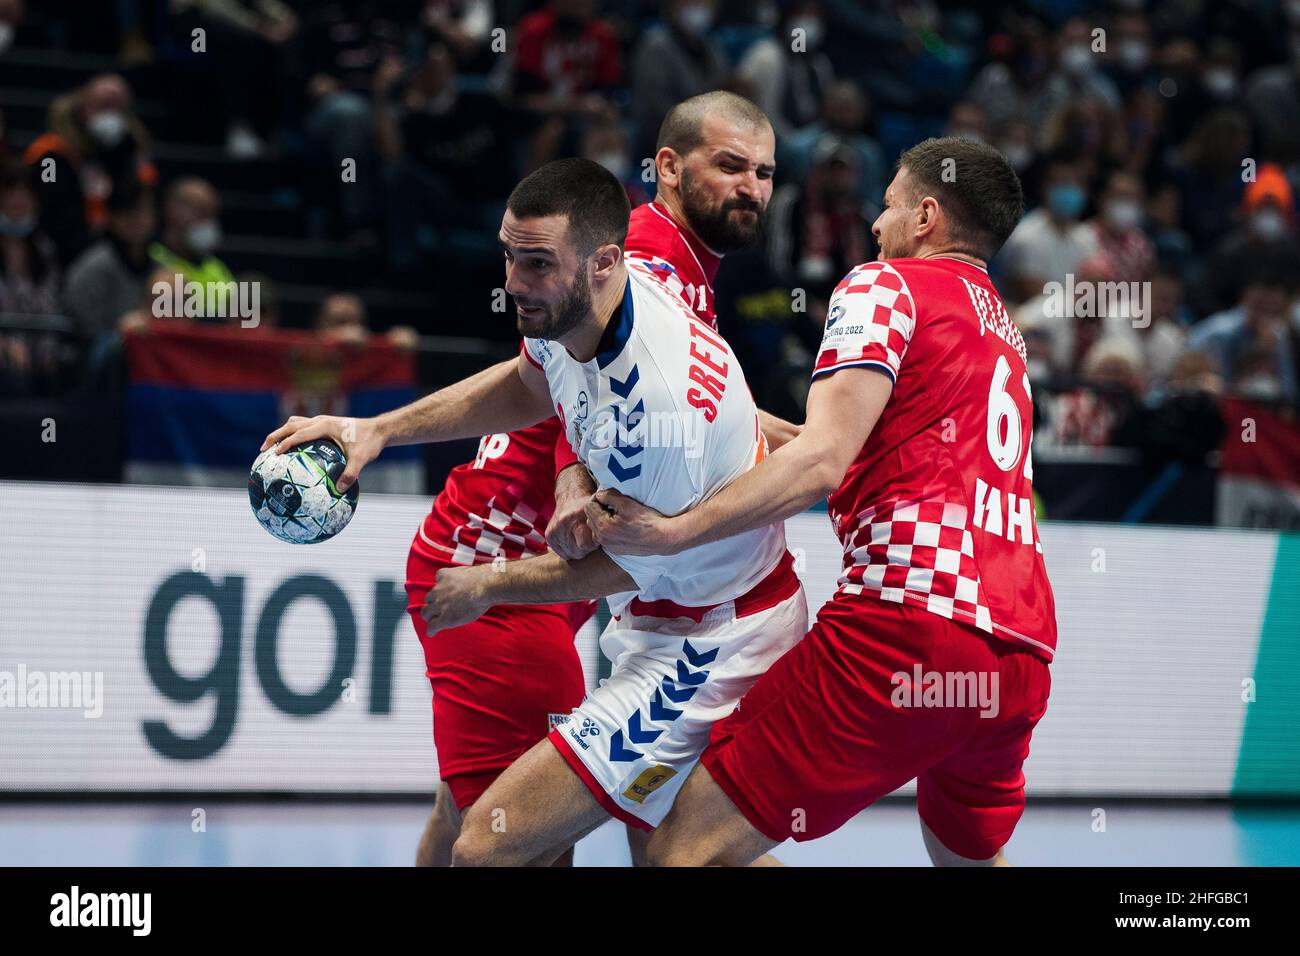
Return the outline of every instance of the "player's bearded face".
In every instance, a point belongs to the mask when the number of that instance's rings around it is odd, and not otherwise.
[[[586,260],[582,259],[579,263],[573,279],[560,300],[554,303],[516,297],[516,304],[538,309],[538,314],[527,316],[517,312],[517,326],[522,336],[556,341],[573,329],[590,313],[592,306],[592,296],[586,269]]]
[[[705,244],[717,252],[724,253],[750,247],[756,244],[762,235],[767,205],[739,196],[731,196],[716,204],[701,184],[683,168],[680,189],[685,213],[692,229]]]

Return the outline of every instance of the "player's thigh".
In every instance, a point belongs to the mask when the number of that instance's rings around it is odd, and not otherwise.
[[[780,843],[756,829],[718,785],[704,764],[697,764],[688,777],[667,817],[649,838],[645,854],[651,866],[747,866]]]
[[[560,854],[607,819],[607,814],[550,741],[540,741],[502,774],[465,815],[456,849],[456,865],[523,865],[531,863],[551,864]]]
[[[958,749],[917,777],[917,808],[923,824],[946,850],[963,860],[990,860],[1008,842],[1025,808],[1024,762],[1028,755],[1033,730],[1046,711],[1050,687],[1050,670],[1046,662],[1030,653],[997,646],[998,675],[997,716],[977,719],[974,730]]]
[[[815,839],[828,833],[947,754],[970,720],[940,707],[905,706],[895,691],[913,683],[917,667],[929,674],[967,665],[968,649],[979,655],[979,638],[958,647],[935,626],[951,624],[936,615],[868,599],[838,597],[822,608],[810,633],[763,675],[741,702],[738,711],[716,725],[701,760],[712,778],[755,829],[774,841]]]

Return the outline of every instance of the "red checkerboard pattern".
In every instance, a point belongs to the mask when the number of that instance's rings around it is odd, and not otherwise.
[[[831,298],[826,330],[813,373],[813,377],[831,370],[856,365],[882,365],[896,381],[902,359],[915,328],[915,303],[903,277],[885,261],[860,265],[840,282]]]
[[[913,605],[951,619],[958,618],[992,634],[992,619],[976,565],[966,505],[940,500],[922,501],[901,500],[878,508],[869,508],[856,517],[853,531],[845,539],[845,569],[839,583],[847,593],[874,593],[882,600]],[[832,516],[839,531],[842,518]]]

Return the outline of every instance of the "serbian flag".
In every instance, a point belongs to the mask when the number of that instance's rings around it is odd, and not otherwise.
[[[193,485],[243,486],[264,437],[292,415],[372,416],[412,401],[416,394],[414,356],[377,337],[372,344],[354,345],[323,341],[313,332],[153,322],[147,330],[127,334],[125,344],[128,368],[126,481],[142,483]],[[423,493],[423,467],[418,446],[388,448],[362,472],[362,490]]]
[[[1237,399],[1224,399],[1221,405],[1228,432],[1223,445],[1216,497],[1216,522],[1220,525],[1240,527],[1300,530],[1300,427],[1295,410],[1287,407]]]

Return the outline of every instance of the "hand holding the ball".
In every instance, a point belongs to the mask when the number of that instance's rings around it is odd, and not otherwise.
[[[489,564],[472,567],[452,567],[440,569],[437,573],[434,586],[427,593],[425,604],[420,613],[427,625],[427,633],[431,636],[437,632],[472,622],[486,612],[491,605],[485,597],[485,589],[480,586],[483,573],[491,573],[492,568]]]
[[[346,467],[336,486],[339,492],[345,491],[356,482],[363,467],[378,456],[385,448],[385,441],[373,419],[321,415],[310,418],[291,416],[284,425],[267,435],[260,451],[265,451],[278,443],[277,453],[282,454],[303,443],[322,438],[330,439],[342,447],[346,456]]]

